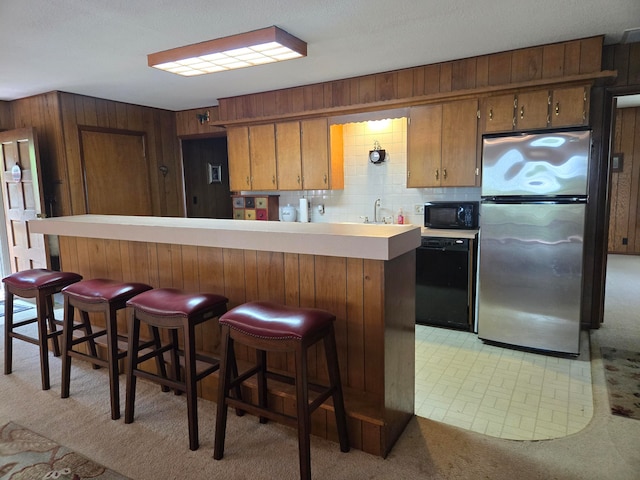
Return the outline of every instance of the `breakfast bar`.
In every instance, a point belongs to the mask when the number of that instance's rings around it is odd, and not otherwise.
[[[254,300],[266,300],[288,305],[322,308],[336,315],[336,339],[347,413],[350,440],[353,447],[383,457],[388,454],[414,413],[415,250],[420,244],[420,227],[411,225],[296,223],[185,218],[99,215],[81,215],[29,221],[30,231],[58,237],[61,270],[80,273],[85,278],[106,278],[147,283],[157,288],[169,287],[222,294],[229,298],[229,308]],[[312,415],[312,434],[338,441],[331,403],[327,402]],[[285,384],[269,389],[270,403],[285,413],[296,412],[291,387]],[[329,379],[319,344],[309,355],[309,377],[322,383]],[[199,330],[197,349],[214,354],[218,352],[220,337],[215,326]],[[210,400],[216,400],[217,374],[203,380],[199,386],[199,395]],[[283,353],[268,358],[270,367],[290,372],[294,362]],[[239,360],[252,358],[247,350],[237,349]],[[119,328],[126,329],[124,315],[119,320]],[[255,388],[250,385],[248,394],[255,394]]]

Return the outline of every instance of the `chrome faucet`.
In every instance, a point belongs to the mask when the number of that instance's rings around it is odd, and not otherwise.
[[[381,201],[378,197],[374,203],[374,212],[373,223],[378,223],[378,219],[377,210],[379,206],[380,208],[381,203],[380,203]]]

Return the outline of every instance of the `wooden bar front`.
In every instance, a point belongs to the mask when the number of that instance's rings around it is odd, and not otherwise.
[[[375,455],[386,456],[414,414],[414,364],[415,249],[388,260],[383,260],[160,243],[65,236],[59,236],[61,269],[79,273],[85,277],[144,282],[156,287],[172,287],[195,291],[220,293],[228,297],[230,308],[251,300],[269,300],[290,305],[323,308],[335,314],[338,351],[352,446]],[[313,434],[338,441],[331,405],[326,404],[313,414]],[[210,323],[199,329],[197,349],[217,354],[220,338],[215,324]],[[295,413],[293,392],[283,387],[270,391],[270,403],[285,413]],[[320,345],[309,353],[310,379],[322,381],[328,379]],[[217,374],[201,381],[199,395],[210,400],[216,400]],[[294,359],[270,354],[269,363],[275,369],[292,371]],[[239,349],[239,358],[253,358],[247,350]],[[125,330],[124,316],[121,312],[119,329]]]

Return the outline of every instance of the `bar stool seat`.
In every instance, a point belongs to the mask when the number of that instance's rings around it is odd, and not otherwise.
[[[5,359],[4,373],[9,375],[12,371],[12,343],[13,337],[39,346],[40,352],[41,376],[42,389],[47,391],[50,387],[49,362],[48,355],[48,341],[51,340],[54,356],[60,356],[60,348],[58,340],[58,336],[62,334],[62,330],[58,330],[56,326],[62,326],[62,320],[55,319],[53,304],[53,295],[60,292],[63,288],[71,284],[82,280],[82,276],[76,273],[55,271],[46,269],[28,269],[9,275],[2,280],[5,285]],[[18,322],[14,322],[13,310],[14,296],[25,298],[35,298],[37,313],[35,318]],[[37,322],[37,338],[17,331],[15,329]]]
[[[219,369],[219,359],[196,351],[195,340],[195,326],[218,317],[227,311],[228,299],[224,296],[208,293],[192,293],[177,289],[163,288],[147,291],[134,297],[127,302],[127,316],[129,332],[126,385],[125,423],[132,423],[134,418],[135,391],[137,377],[145,378],[174,389],[178,392],[186,391],[189,432],[189,448],[194,451],[199,448],[197,406],[197,381]],[[142,354],[139,344],[140,328],[145,323],[157,337],[159,329],[168,329],[170,341],[150,352]],[[153,373],[140,369],[137,365],[151,358],[155,358],[160,361],[159,372]],[[171,360],[171,379],[165,372],[164,352],[169,352]],[[178,336],[180,330],[183,336],[183,348],[180,347]],[[181,358],[184,365],[184,379],[181,378]]]
[[[258,415],[262,424],[270,419],[296,427],[298,432],[300,476],[303,480],[311,479],[310,449],[311,415],[326,399],[332,398],[341,452],[350,450],[334,330],[335,315],[323,310],[310,308],[301,308],[281,305],[271,302],[249,302],[230,310],[219,319],[222,330],[221,359],[214,451],[214,458],[220,460],[223,456],[228,405]],[[297,413],[296,418],[269,409],[267,402],[267,378],[275,379],[295,385]],[[309,348],[321,339],[324,343],[329,380],[329,386],[319,385],[309,382],[307,376],[307,353]],[[293,352],[295,359],[295,374],[289,376],[267,370],[266,351]],[[256,349],[256,365],[238,375],[235,371],[234,341]],[[240,398],[231,398],[230,391],[255,374],[257,376],[258,392],[258,405]],[[320,392],[310,403],[309,389]]]
[[[128,300],[141,293],[153,289],[149,284],[130,282],[123,282],[98,278],[78,282],[65,287],[62,291],[64,302],[62,378],[61,398],[69,398],[70,390],[71,357],[87,360],[95,366],[107,367],[109,376],[111,412],[111,419],[120,419],[119,370],[118,361],[127,355],[126,343],[123,348],[119,348],[119,341],[123,342],[127,340],[127,336],[117,330],[117,311],[125,308]],[[96,312],[104,315],[105,327],[94,332],[89,318],[89,312]],[[106,337],[106,359],[101,358],[97,353],[96,340]],[[74,312],[76,308],[81,313],[81,322],[74,324]],[[79,351],[76,347],[84,343],[88,351]],[[84,336],[73,335],[79,330],[84,330]],[[145,348],[155,344],[151,341],[141,346]]]

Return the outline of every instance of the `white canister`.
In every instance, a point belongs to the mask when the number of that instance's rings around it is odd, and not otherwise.
[[[280,217],[281,221],[288,222],[295,222],[297,218],[297,212],[295,207],[288,204],[287,206],[281,207],[280,208]]]

